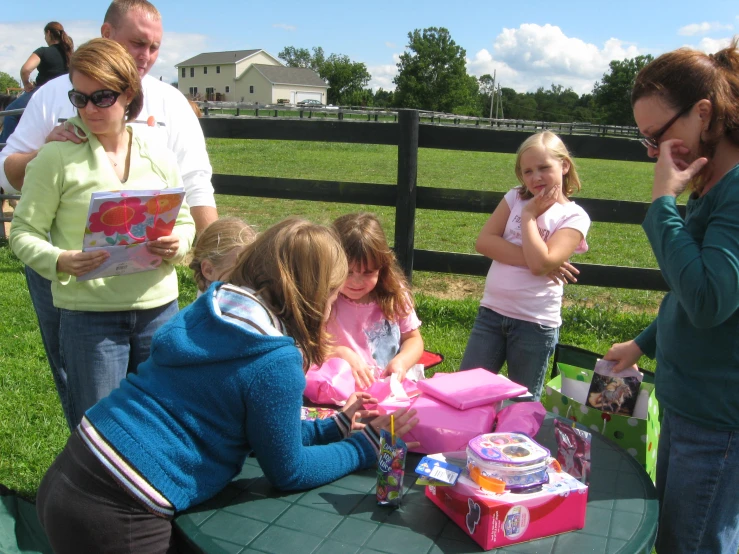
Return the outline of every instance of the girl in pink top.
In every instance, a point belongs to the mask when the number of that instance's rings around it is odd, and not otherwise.
[[[509,191],[485,224],[477,239],[475,250],[493,260],[486,281],[484,295],[460,366],[461,370],[481,367],[497,373],[507,360],[508,376],[514,381],[527,387],[536,400],[540,397],[549,359],[558,340],[563,283],[567,280],[574,281],[577,271],[567,261],[573,253],[585,252],[588,248],[585,238],[591,222],[585,211],[567,198],[574,192],[580,190],[580,181],[569,152],[559,137],[548,130],[531,136],[518,148],[515,171],[521,186]]]
[[[385,376],[395,372],[402,381],[407,370],[418,362],[423,352],[424,345],[419,329],[421,323],[415,312],[413,299],[402,271],[398,265],[394,254],[388,245],[384,233],[376,216],[369,213],[356,213],[341,216],[332,224],[337,231],[349,262],[349,274],[332,309],[332,313],[326,327],[333,340],[332,356],[344,359],[351,367],[357,385],[363,388],[372,384],[377,376]]]

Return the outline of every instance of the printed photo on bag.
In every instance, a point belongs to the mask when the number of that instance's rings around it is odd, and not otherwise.
[[[633,414],[639,393],[642,377],[640,373],[634,370],[626,370],[621,373],[613,373],[612,368],[616,363],[598,360],[594,372],[586,400],[586,405],[604,412],[612,413],[629,416]]]

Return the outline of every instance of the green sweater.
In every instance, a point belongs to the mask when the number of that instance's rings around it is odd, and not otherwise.
[[[115,311],[156,308],[178,298],[178,286],[174,264],[182,260],[192,245],[195,233],[195,227],[187,206],[183,204],[172,232],[180,238],[179,252],[172,259],[164,261],[156,270],[79,282],[69,274],[56,272],[58,256],[65,250],[81,250],[91,194],[98,191],[160,189],[182,186],[173,154],[164,148],[143,141],[130,126],[132,135],[129,176],[125,183],[120,182],[101,144],[77,117],[71,122],[85,131],[90,139],[80,144],[69,142],[52,142],[45,145],[27,167],[21,199],[15,211],[10,236],[10,247],[23,262],[51,281],[54,304],[58,308],[89,311]]]
[[[705,427],[718,430],[739,430],[739,165],[728,172],[703,198],[689,197],[685,221],[678,214],[675,198],[667,196],[656,199],[649,209],[643,226],[670,291],[663,300],[657,319],[635,340],[644,353],[657,360],[656,394],[660,403],[672,411]]]

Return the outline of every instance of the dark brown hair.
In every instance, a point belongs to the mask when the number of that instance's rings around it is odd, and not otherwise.
[[[717,145],[724,137],[735,145],[739,146],[739,46],[739,37],[735,37],[729,46],[714,54],[709,54],[689,48],[681,48],[661,55],[641,70],[636,79],[631,96],[632,107],[642,97],[657,96],[668,106],[676,110],[683,110],[704,99],[710,100],[712,107],[711,119],[705,137],[701,136],[701,151],[699,155],[711,158]],[[692,185],[693,190],[700,192],[710,175],[710,162],[694,179]]]
[[[125,111],[127,121],[134,121],[143,107],[143,91],[139,74],[135,63],[129,52],[120,44],[111,39],[103,38],[95,38],[81,45],[73,55],[70,63],[69,74],[71,80],[74,72],[78,72],[90,78],[98,81],[109,89],[122,93],[129,89],[133,92],[132,99]]]
[[[69,69],[70,62],[74,49],[74,44],[72,39],[66,33],[62,25],[57,22],[53,21],[48,23],[44,28],[44,33],[49,32],[52,40],[59,43],[64,51],[65,59],[65,69]]]
[[[373,213],[362,212],[347,214],[336,219],[332,224],[338,233],[349,263],[379,270],[378,282],[373,292],[375,300],[380,307],[385,318],[393,322],[408,315],[413,308],[413,300],[404,274],[399,266],[394,252],[389,246],[378,218]]]
[[[245,247],[230,277],[230,282],[238,286],[246,286],[254,290],[273,310],[286,326],[289,335],[303,351],[305,371],[312,365],[322,363],[328,352],[328,342],[324,319],[330,296],[336,292],[346,280],[348,268],[346,258],[334,230],[302,219],[293,217],[276,224],[257,236],[253,243]]]

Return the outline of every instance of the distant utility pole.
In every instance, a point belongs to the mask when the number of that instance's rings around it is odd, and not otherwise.
[[[497,96],[496,113],[496,119],[500,119],[499,118],[500,103],[501,99],[500,84],[498,84]]]
[[[494,70],[493,81],[492,89],[491,91],[490,114],[489,118],[492,119],[493,106],[495,98],[495,86],[496,74],[497,70]]]

